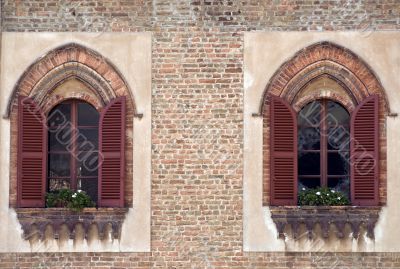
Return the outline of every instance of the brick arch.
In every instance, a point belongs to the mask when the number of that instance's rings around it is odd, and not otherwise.
[[[355,106],[360,103],[369,95],[367,90],[362,82],[352,73],[345,68],[331,61],[322,61],[310,65],[298,72],[282,91],[281,97],[285,98],[291,105],[299,93],[309,84],[321,77],[328,77],[340,85],[345,91]]]
[[[125,137],[126,141],[125,152],[125,206],[132,206],[133,200],[133,138],[132,134],[133,126],[133,119],[136,112],[136,108],[132,92],[123,76],[110,61],[95,51],[75,43],[69,43],[56,48],[48,52],[30,65],[21,76],[15,86],[8,102],[4,117],[10,119],[10,186],[9,184],[10,196],[9,201],[11,207],[15,207],[17,199],[17,166],[18,108],[17,100],[19,95],[32,97],[41,107],[44,111],[48,111],[49,107],[65,99],[74,98],[85,100],[94,105],[99,111],[114,98],[121,96],[126,96],[126,120]],[[83,83],[98,100],[87,94],[81,93],[67,93],[63,96],[52,95],[52,91],[70,79],[76,79]]]
[[[91,49],[75,43],[69,43],[56,48],[50,51],[32,63],[24,72],[17,82],[9,99],[4,118],[9,118],[18,95],[31,96],[40,100],[40,96],[53,89],[50,84],[59,82],[71,76],[75,76],[88,83],[106,102],[109,100],[110,95],[119,96],[127,95],[127,105],[135,112],[135,105],[133,96],[131,91],[123,76],[109,60],[100,54]]]
[[[341,104],[350,112],[362,101],[363,97],[359,95],[355,97],[352,90],[354,85],[345,80],[338,79],[332,75],[328,68],[324,68],[321,73],[317,68],[313,70],[317,72],[309,72],[308,78],[311,80],[305,79],[301,80],[292,86],[296,90],[287,90],[288,92],[286,98],[292,106],[297,113],[300,109],[308,103],[314,100],[319,99],[331,99]],[[304,96],[303,92],[307,87],[320,80],[325,78],[333,81],[339,87],[345,92],[341,93],[334,90],[328,92],[316,90],[313,92],[307,92]]]
[[[46,115],[57,105],[65,101],[73,99],[77,99],[82,100],[88,103],[94,107],[98,112],[101,112],[104,105],[99,103],[96,99],[89,95],[85,93],[74,93],[62,96],[56,95],[51,96],[47,99],[45,104],[43,104],[42,109],[43,113]]]
[[[301,88],[293,85],[300,82],[305,83],[313,78],[311,74],[319,75],[325,72],[329,74],[337,80],[345,84],[352,94],[356,97],[357,103],[372,94],[380,94],[384,110],[388,115],[391,111],[386,93],[378,78],[368,64],[353,52],[346,48],[331,42],[324,41],[309,46],[299,51],[287,61],[281,65],[271,78],[266,87],[263,94],[260,105],[259,113],[263,114],[265,110],[265,104],[270,94],[282,97],[289,102]]]
[[[52,92],[60,85],[66,81],[71,79],[75,79],[83,83],[93,94],[97,96],[103,107],[106,104],[111,100],[116,97],[114,90],[100,74],[96,73],[90,68],[83,64],[78,62],[69,62],[51,70],[34,86],[29,94],[30,98],[31,96],[40,107],[45,106],[49,97],[52,96]]]
[[[322,94],[315,93],[301,98],[294,104],[293,105],[294,111],[298,112],[306,105],[311,102],[315,100],[322,99],[329,99],[333,101],[337,102],[343,106],[350,113],[355,109],[354,104],[347,99],[335,93],[328,96],[326,96]]]

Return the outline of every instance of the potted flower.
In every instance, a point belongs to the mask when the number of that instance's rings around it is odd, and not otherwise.
[[[61,189],[61,190],[50,192],[46,194],[46,207],[57,207],[68,208],[76,212],[81,211],[87,207],[95,207],[95,203],[91,199],[84,191],[78,190],[75,192],[69,189]]]

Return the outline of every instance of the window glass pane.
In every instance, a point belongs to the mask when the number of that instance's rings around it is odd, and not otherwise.
[[[78,103],[78,125],[81,126],[97,126],[98,124],[99,118],[99,114],[97,110],[91,105],[87,103]]]
[[[328,143],[328,150],[338,150],[345,151],[349,150],[350,142],[350,132],[348,127],[346,126],[339,126],[335,127],[330,127],[328,130],[328,139],[327,137]]]
[[[332,101],[328,101],[327,104],[327,121],[328,125],[333,126],[344,124],[348,124],[349,122],[349,114],[345,108],[338,103]]]
[[[306,127],[304,128],[300,128],[298,131],[298,150],[311,150],[320,149],[320,133],[319,128],[310,127]]]
[[[328,175],[345,175],[349,174],[349,163],[347,159],[347,156],[342,156],[342,154],[338,152],[331,152],[329,153],[328,154]]]
[[[319,125],[320,122],[321,104],[319,101],[315,101],[308,104],[303,108],[301,110],[298,116],[298,125],[302,126]]]
[[[92,154],[87,152],[82,152],[78,155],[77,166],[77,175],[80,176],[97,176],[98,174],[98,153],[96,152]]]
[[[298,191],[300,191],[304,189],[315,188],[320,187],[320,178],[299,178]]]
[[[319,175],[320,173],[320,154],[319,152],[315,153],[305,152],[299,152],[298,157],[298,174],[301,175]]]
[[[67,103],[62,103],[54,107],[48,115],[48,126],[50,127],[54,127],[59,126],[67,124],[66,123],[71,121],[71,104]]]
[[[70,155],[68,154],[49,154],[48,157],[49,168],[48,175],[50,177],[54,177],[69,176],[70,174]]]
[[[97,150],[98,146],[98,128],[92,129],[79,128],[78,131],[78,135],[77,139],[78,145],[78,150],[81,151],[86,151]]]
[[[78,189],[80,189],[86,192],[86,194],[88,194],[94,203],[95,202],[97,205],[98,195],[98,182],[97,178],[93,178],[85,179],[81,178],[79,179],[78,180]]]
[[[328,176],[328,188],[330,189],[334,189],[335,191],[339,191],[343,193],[349,198],[350,198],[350,182],[349,177],[335,178],[329,178]]]
[[[67,151],[69,145],[71,141],[70,142],[71,136],[71,129],[67,129],[63,128],[65,129],[58,129],[53,131],[49,131],[49,136],[48,134],[49,139],[48,148],[49,146],[49,151]]]
[[[68,178],[60,179],[56,179],[53,178],[49,179],[49,191],[54,191],[62,189],[68,189],[71,187],[70,184],[70,179]]]

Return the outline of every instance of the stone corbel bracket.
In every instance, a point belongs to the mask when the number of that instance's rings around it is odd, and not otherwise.
[[[17,216],[22,228],[24,239],[28,240],[36,234],[37,234],[41,240],[44,240],[46,228],[50,225],[53,231],[54,239],[59,239],[61,228],[65,225],[68,229],[70,239],[75,239],[76,225],[81,224],[83,229],[85,239],[87,239],[89,231],[91,225],[96,225],[98,230],[98,236],[100,240],[102,240],[111,226],[111,235],[112,239],[119,240],[121,235],[121,227],[128,209],[126,208],[87,208],[80,212],[76,212],[63,208],[20,208],[16,210]]]
[[[333,206],[329,207],[323,206],[304,206],[300,207],[290,206],[271,206],[270,209],[272,218],[278,230],[278,237],[283,239],[287,236],[284,231],[287,226],[290,226],[292,233],[293,239],[298,239],[300,235],[300,226],[304,224],[309,239],[311,240],[315,234],[314,231],[316,224],[320,225],[323,237],[328,239],[330,231],[330,226],[333,224],[336,228],[336,236],[342,239],[345,235],[345,228],[346,224],[350,225],[353,237],[353,238],[357,239],[359,235],[361,226],[365,227],[368,237],[374,240],[374,229],[379,217],[379,213],[382,207],[363,207],[341,206]]]

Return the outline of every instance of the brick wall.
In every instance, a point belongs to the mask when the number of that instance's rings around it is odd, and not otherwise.
[[[338,257],[347,263],[339,268],[350,266],[354,268],[399,268],[400,254],[330,254],[322,260],[315,259],[314,254],[242,253],[242,189],[243,119],[242,115],[243,99],[243,32],[257,30],[301,31],[312,30],[400,30],[400,6],[397,0],[371,1],[354,0],[350,1],[296,1],[172,0],[93,1],[23,0],[2,0],[2,15],[3,31],[153,31],[152,98],[152,254],[93,254],[89,253],[27,254],[2,254],[0,260],[2,267],[52,267],[64,261],[71,267],[86,266],[100,267],[173,268],[269,268],[328,268]]]
[[[244,268],[259,269],[263,268],[276,269],[290,268],[295,269],[301,268],[304,269],[330,269],[335,268],[348,269],[352,268],[375,269],[381,269],[400,268],[400,255],[393,253],[363,253],[359,254],[351,253],[289,253],[254,253],[248,254],[244,257],[237,257],[235,262],[230,264],[229,267],[225,266],[222,262],[215,262],[211,264],[205,262],[202,264],[192,264],[188,266],[179,265],[175,267],[162,267],[164,268]],[[45,269],[52,268],[99,268],[133,268],[144,269],[151,268],[154,264],[151,254],[145,253],[56,253],[50,254],[36,253],[16,254],[10,253],[0,255],[0,260],[1,268],[7,269],[16,268],[22,269],[29,268],[41,268]]]

